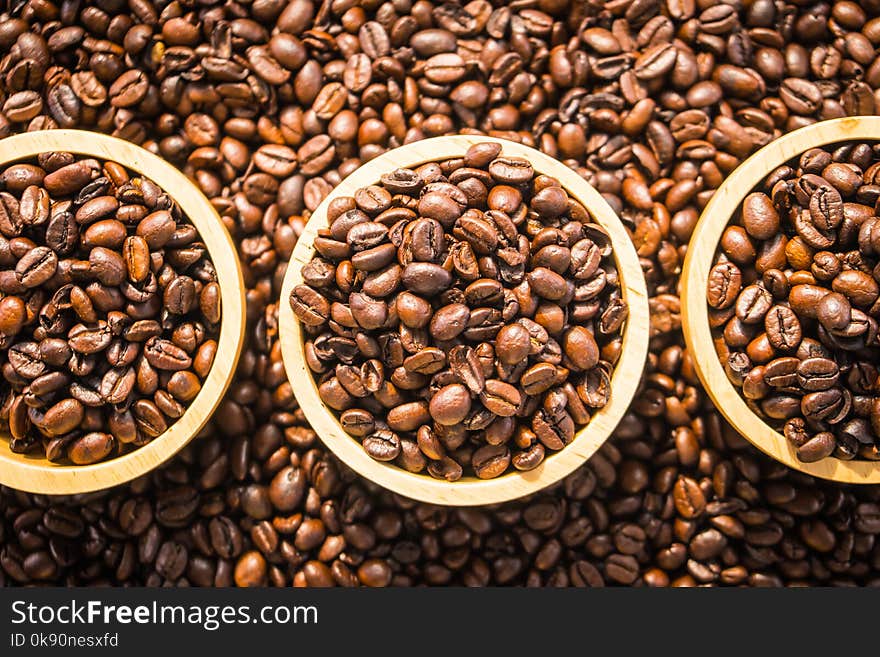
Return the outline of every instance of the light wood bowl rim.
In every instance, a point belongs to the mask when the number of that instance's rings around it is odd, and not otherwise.
[[[216,210],[198,188],[170,163],[140,147],[115,137],[83,130],[60,129],[22,133],[0,140],[0,167],[24,160],[43,152],[64,151],[116,162],[149,178],[170,194],[199,232],[201,240],[205,243],[217,272],[222,302],[221,328],[214,363],[198,394],[181,417],[164,433],[146,445],[120,457],[88,466],[57,465],[47,461],[44,457],[11,453],[6,437],[0,438],[0,483],[16,489],[43,494],[76,494],[97,491],[128,482],[156,468],[181,450],[202,428],[220,403],[232,379],[244,340],[245,312],[243,276],[234,244]]]
[[[511,141],[481,136],[459,135],[433,138],[409,144],[385,153],[366,163],[339,184],[314,212],[298,241],[283,283],[279,305],[280,313],[279,337],[286,371],[299,404],[312,426],[326,446],[347,465],[364,477],[406,497],[436,504],[464,506],[498,503],[534,493],[558,481],[587,461],[609,437],[627,410],[638,388],[647,354],[649,327],[648,301],[645,281],[634,246],[619,218],[598,192],[570,168],[534,149]],[[305,361],[302,330],[290,307],[289,296],[294,287],[302,282],[301,267],[312,259],[314,238],[318,229],[327,225],[326,213],[329,203],[338,196],[351,195],[356,189],[377,182],[382,174],[399,167],[413,167],[428,162],[462,156],[470,145],[489,141],[501,144],[505,155],[528,158],[537,172],[556,177],[567,190],[587,208],[595,221],[604,227],[611,237],[623,295],[629,306],[629,316],[625,326],[621,356],[612,376],[612,395],[608,405],[593,416],[589,424],[577,432],[574,441],[558,453],[550,454],[539,467],[529,472],[511,471],[495,479],[464,478],[456,482],[440,481],[426,474],[413,474],[393,465],[377,462],[367,455],[358,441],[344,432],[334,414],[320,400],[314,378]]]
[[[738,166],[717,190],[703,211],[690,241],[682,273],[683,325],[685,339],[699,377],[712,401],[725,418],[740,434],[764,453],[791,468],[821,478],[843,483],[862,484],[880,483],[880,462],[865,460],[848,461],[830,457],[814,463],[804,463],[797,458],[796,450],[784,437],[751,411],[737,390],[728,379],[714,349],[708,318],[708,305],[706,299],[706,284],[721,234],[747,194],[767,175],[777,167],[797,157],[810,148],[851,140],[880,140],[880,116],[861,116],[835,119],[815,123],[784,135],[766,145]]]

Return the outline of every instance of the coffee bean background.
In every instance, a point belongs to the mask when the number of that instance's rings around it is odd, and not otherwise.
[[[432,3],[421,0],[200,2],[13,0],[0,21],[0,134],[60,126],[108,131],[155,150],[190,174],[215,203],[238,244],[248,289],[248,341],[236,380],[205,432],[166,467],[130,485],[84,498],[50,498],[1,489],[0,576],[2,583],[251,585],[524,584],[534,585],[871,584],[880,570],[880,488],[837,486],[795,473],[759,454],[726,426],[700,387],[682,340],[677,283],[682,258],[702,205],[740,160],[779,134],[820,118],[874,113],[880,77],[880,1],[830,2],[647,0]],[[499,507],[455,510],[407,502],[354,477],[333,460],[301,417],[280,359],[275,308],[285,263],[309,213],[339,180],[377,152],[420,137],[475,131],[521,140],[568,162],[606,195],[631,230],[651,289],[652,349],[642,390],[612,440],[578,472],[542,495]]]

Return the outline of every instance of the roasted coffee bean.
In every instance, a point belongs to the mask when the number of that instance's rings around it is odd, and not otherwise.
[[[496,336],[495,343],[495,352],[498,358],[504,363],[511,365],[517,364],[524,361],[528,357],[531,347],[531,337],[528,331],[521,325],[516,323],[503,326]]]
[[[596,366],[599,360],[599,348],[593,335],[588,329],[582,326],[577,326],[568,330],[564,337],[562,345],[565,355],[578,370],[589,370]]]
[[[88,465],[105,459],[112,453],[116,446],[115,440],[112,435],[106,433],[96,432],[92,432],[74,440],[68,448],[68,456],[74,465]]]
[[[485,384],[485,374],[479,356],[472,347],[465,345],[457,345],[449,352],[448,360],[452,373],[474,394],[478,394],[483,391]]]
[[[840,330],[845,328],[850,324],[852,316],[852,311],[851,304],[844,295],[836,292],[830,292],[819,300],[816,310],[816,317],[827,330]]]
[[[749,236],[755,239],[766,240],[775,236],[779,230],[780,220],[778,212],[770,199],[765,193],[756,192],[747,196],[743,202],[742,213],[742,219],[743,225]]]
[[[373,458],[380,461],[390,461],[396,459],[400,452],[401,448],[399,436],[394,432],[386,430],[381,430],[366,436],[363,441],[363,445],[366,452]]]
[[[835,435],[830,432],[819,432],[802,445],[797,448],[798,459],[808,463],[815,462],[832,455],[836,445]]]
[[[788,306],[777,305],[770,309],[764,319],[764,323],[767,339],[774,348],[780,351],[790,351],[794,349],[800,344],[802,336],[801,324],[794,312]]]
[[[471,400],[469,391],[464,385],[455,383],[445,386],[433,395],[430,402],[429,409],[431,416],[437,424],[453,426],[461,423],[469,414],[471,407]]]
[[[426,296],[437,295],[447,289],[452,284],[452,277],[446,269],[436,264],[425,262],[415,262],[405,265],[402,275],[402,281],[405,287],[415,294]]]
[[[710,273],[707,295],[709,305],[716,309],[723,309],[734,304],[740,292],[742,279],[740,271],[733,263],[726,262],[714,265]]]
[[[465,330],[471,315],[471,310],[466,305],[459,303],[451,303],[436,310],[430,322],[429,329],[432,336],[439,341],[445,341],[452,340]]]
[[[773,302],[772,295],[765,289],[758,285],[750,285],[743,289],[737,298],[736,303],[736,315],[744,324],[754,324],[765,321],[765,317],[770,310]]]
[[[298,319],[308,326],[320,326],[327,321],[330,311],[330,305],[326,298],[312,288],[306,285],[298,285],[291,294],[290,304]]]
[[[504,473],[510,465],[511,457],[509,449],[505,446],[501,445],[485,445],[474,452],[472,459],[472,466],[477,477],[481,479],[489,479],[494,478]]]
[[[144,238],[139,236],[130,236],[125,239],[123,246],[123,256],[129,278],[133,283],[141,283],[149,276],[150,270],[150,250],[149,246]]]
[[[18,262],[15,268],[16,279],[27,288],[33,288],[41,286],[54,276],[58,265],[58,258],[54,251],[46,247],[36,247],[24,255]]]
[[[177,315],[184,315],[190,312],[196,301],[196,288],[193,279],[185,275],[174,278],[166,287],[163,296],[163,306],[171,313]]]
[[[55,436],[62,435],[70,432],[77,428],[83,420],[84,414],[84,409],[81,403],[74,399],[66,399],[57,403],[46,410],[43,419],[42,427],[48,435]]]
[[[825,390],[832,387],[837,383],[839,376],[839,366],[831,359],[816,357],[818,358],[807,358],[800,361],[797,369],[798,383],[803,389],[808,391]]]
[[[19,333],[23,327],[26,317],[26,307],[25,303],[20,297],[12,296],[8,296],[0,300],[0,331],[4,336],[13,337]]]

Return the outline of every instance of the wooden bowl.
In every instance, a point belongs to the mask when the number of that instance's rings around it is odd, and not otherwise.
[[[100,490],[129,481],[146,473],[169,459],[187,444],[203,427],[220,402],[232,378],[244,340],[244,283],[235,247],[216,210],[195,185],[173,166],[156,155],[121,139],[87,131],[64,129],[23,133],[0,140],[0,166],[25,160],[44,152],[64,151],[116,162],[149,178],[170,194],[198,231],[207,248],[216,269],[221,290],[222,314],[217,353],[214,363],[199,393],[182,416],[164,433],[146,445],[117,458],[87,466],[60,465],[47,461],[44,456],[13,453],[9,448],[7,429],[0,441],[0,483],[18,489],[41,494],[75,494]]]
[[[368,479],[406,497],[437,504],[464,506],[497,503],[533,493],[560,480],[581,465],[608,439],[627,409],[638,387],[647,353],[649,325],[646,285],[635,249],[618,217],[597,191],[571,169],[539,151],[510,141],[480,136],[461,135],[434,138],[409,144],[383,154],[365,164],[341,182],[314,212],[296,246],[283,283],[280,304],[280,339],[286,371],[302,410],[325,445],[348,466]],[[319,229],[327,226],[327,207],[338,196],[352,196],[357,189],[378,182],[381,175],[400,167],[412,168],[428,162],[462,156],[471,145],[488,141],[503,145],[503,154],[529,159],[537,172],[555,177],[571,195],[586,207],[594,218],[610,235],[624,300],[629,304],[629,314],[624,330],[621,355],[612,375],[612,395],[608,405],[596,413],[588,424],[577,432],[573,442],[557,453],[550,454],[536,469],[527,472],[511,471],[495,479],[483,480],[465,477],[454,482],[436,479],[426,474],[413,474],[394,465],[379,462],[371,458],[356,439],[344,432],[334,412],[322,403],[314,377],[305,360],[303,332],[288,302],[292,289],[303,282],[301,268],[311,260],[315,252],[313,241]]]
[[[799,461],[795,449],[784,436],[766,423],[749,408],[738,391],[728,379],[714,348],[709,324],[706,291],[708,278],[722,233],[746,196],[775,168],[798,157],[808,149],[844,141],[857,140],[877,141],[880,137],[880,117],[864,116],[835,119],[816,123],[789,133],[763,147],[740,165],[717,190],[705,208],[690,241],[682,275],[683,325],[685,339],[699,377],[711,399],[730,424],[745,438],[766,454],[792,468],[814,476],[839,482],[867,484],[880,483],[880,462],[865,460],[845,460],[829,457],[813,463]]]

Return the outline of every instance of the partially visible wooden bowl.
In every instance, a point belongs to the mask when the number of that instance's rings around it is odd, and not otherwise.
[[[715,405],[731,425],[745,438],[767,455],[794,469],[818,477],[844,483],[872,484],[880,482],[880,462],[865,460],[845,460],[829,457],[813,463],[806,463],[799,460],[795,449],[783,435],[775,430],[752,411],[727,377],[714,348],[708,317],[706,286],[721,235],[747,195],[775,168],[798,157],[808,149],[850,140],[880,141],[880,116],[864,116],[835,119],[816,123],[791,132],[768,144],[743,162],[721,185],[706,206],[691,238],[682,274],[683,324],[685,339],[699,377]]]
[[[114,459],[87,466],[60,465],[48,461],[41,455],[14,454],[9,448],[7,428],[3,428],[4,436],[0,437],[0,483],[21,490],[48,495],[92,492],[128,482],[152,470],[173,456],[198,434],[220,402],[232,379],[244,340],[245,314],[243,278],[235,247],[216,210],[196,186],[168,162],[138,146],[114,137],[88,131],[64,129],[23,133],[0,140],[0,167],[51,151],[63,151],[113,161],[149,178],[170,194],[199,232],[216,269],[221,290],[222,317],[217,353],[214,363],[198,394],[181,417],[164,433],[146,445]]]
[[[536,492],[560,480],[585,462],[609,437],[626,411],[638,387],[647,354],[649,327],[648,303],[645,280],[633,244],[618,217],[597,191],[571,169],[539,151],[510,141],[480,136],[462,135],[427,139],[392,150],[368,162],[342,181],[314,212],[297,244],[284,280],[280,300],[280,338],[285,368],[298,402],[315,431],[329,449],[347,465],[364,477],[406,497],[437,504],[464,506],[498,503]],[[537,172],[555,177],[610,234],[623,297],[630,307],[624,331],[621,355],[612,375],[612,392],[609,404],[594,415],[590,422],[576,433],[573,442],[557,453],[550,454],[537,469],[526,472],[511,471],[495,479],[463,478],[455,483],[436,479],[426,474],[414,474],[392,465],[378,462],[371,458],[356,439],[344,432],[334,412],[321,402],[315,380],[305,361],[303,331],[289,304],[290,292],[303,281],[300,269],[312,259],[315,252],[313,242],[319,228],[327,227],[327,207],[338,196],[352,196],[357,189],[377,182],[382,174],[399,167],[412,168],[428,162],[462,156],[472,144],[493,141],[503,145],[503,154],[529,159]]]

